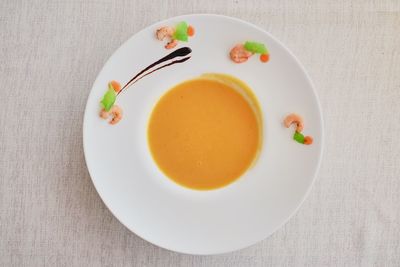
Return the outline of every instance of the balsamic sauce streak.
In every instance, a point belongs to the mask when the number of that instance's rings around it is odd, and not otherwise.
[[[188,57],[177,60],[171,62],[165,65],[159,67],[147,73],[140,77],[132,83],[134,83],[138,81],[144,77],[158,70],[171,65],[178,63],[182,63],[186,61],[191,58],[190,56]],[[121,90],[122,92],[122,89]]]
[[[153,72],[176,63],[182,63],[191,58],[190,57],[190,56],[185,58],[173,61],[167,64],[157,68],[146,74],[140,77],[138,77],[150,69],[166,61],[173,59],[177,57],[181,57],[189,55],[192,51],[189,47],[183,47],[174,51],[162,58],[155,62],[151,64],[147,67],[134,76],[133,78],[126,83],[118,93],[117,95],[118,95],[126,88],[135,82],[148,75],[149,74],[153,73]],[[134,79],[138,78],[136,81]]]

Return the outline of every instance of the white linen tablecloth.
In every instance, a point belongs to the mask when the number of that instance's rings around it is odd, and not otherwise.
[[[400,266],[400,2],[396,0],[388,1],[264,1],[220,0],[184,1],[108,1],[104,0],[72,1],[16,1],[0,2],[0,266],[273,266]],[[286,225],[264,241],[241,251],[217,256],[190,256],[167,251],[150,244],[133,234],[117,221],[104,205],[94,189],[85,165],[82,146],[82,121],[84,108],[92,83],[108,57],[126,40],[141,29],[159,20],[186,13],[218,13],[241,18],[262,27],[286,44],[305,66],[313,80],[324,111],[326,141],[322,165],[314,188],[302,207]]]

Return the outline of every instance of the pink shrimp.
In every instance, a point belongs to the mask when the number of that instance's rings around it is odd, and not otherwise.
[[[104,119],[108,119],[110,115],[112,116],[111,120],[108,122],[111,124],[116,124],[122,119],[123,113],[122,108],[117,105],[115,105],[108,111],[102,109],[99,115],[100,115],[100,117]]]
[[[174,28],[166,26],[159,28],[156,32],[156,38],[161,41],[165,39],[166,38],[172,38],[172,37],[174,33]]]
[[[294,113],[290,114],[285,118],[284,123],[285,127],[289,128],[291,124],[295,123],[296,125],[296,131],[298,132],[302,132],[303,128],[304,128],[304,124],[303,119],[302,117]]]
[[[175,47],[176,47],[176,46],[178,43],[179,42],[175,39],[173,39],[165,45],[166,50],[167,49],[171,49]]]
[[[245,49],[243,44],[238,44],[230,50],[230,58],[236,63],[242,63],[248,60],[253,54],[252,52],[248,51]]]

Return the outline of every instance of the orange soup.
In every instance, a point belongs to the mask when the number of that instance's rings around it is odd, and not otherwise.
[[[250,167],[257,156],[261,143],[261,113],[257,101],[248,87],[241,81],[231,76],[219,74],[205,74],[198,78],[180,83],[168,91],[158,102],[154,108],[149,121],[148,130],[148,139],[150,150],[155,161],[164,174],[177,183],[188,188],[202,190],[216,189],[229,184],[237,179]]]

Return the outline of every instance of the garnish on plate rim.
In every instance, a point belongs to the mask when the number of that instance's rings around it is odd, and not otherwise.
[[[264,63],[268,62],[270,57],[269,54],[268,50],[265,45],[265,44],[257,42],[251,41],[247,41],[243,44],[238,44],[233,47],[230,51],[230,58],[236,63],[241,63],[245,62],[254,54],[260,54],[260,61]]]
[[[161,41],[167,38],[168,42],[165,46],[166,49],[171,49],[175,47],[178,43],[178,41],[180,41],[187,42],[189,38],[190,37],[194,36],[195,32],[194,28],[192,25],[188,25],[188,23],[184,21],[180,21],[175,27],[168,26],[164,26],[156,30],[156,38]]]
[[[293,140],[297,141],[299,143],[307,145],[311,145],[313,142],[313,138],[310,136],[305,136],[301,133],[304,128],[304,122],[303,118],[299,115],[294,113],[292,113],[285,117],[284,124],[286,128],[288,128],[293,124],[297,125],[296,126],[296,130],[293,136]]]

